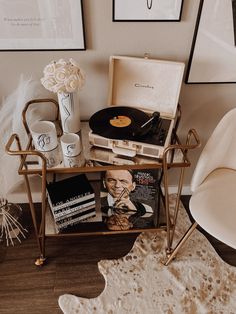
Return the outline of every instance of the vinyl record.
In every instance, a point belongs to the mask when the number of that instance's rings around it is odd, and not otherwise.
[[[149,120],[149,116],[142,111],[134,108],[128,107],[122,106],[124,107],[109,107],[101,110],[97,112],[91,117],[89,121],[89,125],[93,132],[99,135],[107,138],[116,139],[133,139],[138,129],[145,123]]]

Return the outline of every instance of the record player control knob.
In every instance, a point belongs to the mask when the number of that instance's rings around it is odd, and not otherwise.
[[[137,152],[140,152],[142,147],[143,146],[134,144],[133,147],[135,147]]]
[[[164,145],[166,136],[165,131],[162,129],[160,132],[159,137],[159,141],[161,145]]]

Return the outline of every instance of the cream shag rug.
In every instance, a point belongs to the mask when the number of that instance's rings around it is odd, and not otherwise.
[[[115,260],[102,260],[97,264],[105,279],[106,283],[104,291],[96,298],[88,299],[66,294],[59,297],[59,306],[65,314],[90,314],[94,313],[101,314],[120,314],[124,313],[137,314],[154,314],[165,313],[169,314],[198,313],[218,314],[223,313],[236,314],[236,268],[223,262],[208,241],[199,231],[195,230],[191,237],[180,251],[176,259],[166,266],[162,263],[165,259],[165,231],[142,233],[136,240],[132,249],[125,257]],[[178,220],[176,242],[190,224],[189,219],[181,204]],[[171,204],[173,208],[175,196],[171,195]]]

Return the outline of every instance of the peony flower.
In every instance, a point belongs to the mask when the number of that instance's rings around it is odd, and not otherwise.
[[[67,93],[67,91],[65,87],[64,83],[57,83],[53,86],[52,91],[52,92],[57,93]]]
[[[56,82],[54,78],[49,76],[45,77],[44,76],[41,80],[42,85],[47,89],[50,91],[53,91],[53,87],[55,86]]]
[[[63,83],[66,79],[67,81],[67,77],[71,76],[70,75],[66,69],[64,68],[60,68],[56,69],[54,74],[55,78],[55,81],[58,83]]]
[[[77,62],[71,58],[67,62],[63,59],[59,59],[57,62],[55,61],[50,62],[43,70],[44,76],[41,80],[42,85],[47,89],[55,93],[69,93],[74,92],[80,90],[84,86],[85,80],[85,75],[83,71]]]
[[[43,72],[45,73],[43,74],[50,75],[50,74],[53,75],[53,72],[54,74],[56,68],[54,63],[49,63],[51,64],[48,64],[45,68]]]
[[[65,81],[65,85],[66,89],[68,92],[72,92],[80,88],[79,83],[79,81],[78,76],[77,76],[73,74]]]

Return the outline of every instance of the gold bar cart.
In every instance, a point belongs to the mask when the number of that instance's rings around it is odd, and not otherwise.
[[[197,132],[193,129],[189,130],[184,145],[179,139],[177,132],[181,116],[181,109],[178,105],[178,112],[175,126],[173,130],[171,143],[165,150],[161,160],[156,159],[144,158],[140,156],[135,157],[132,164],[115,164],[91,165],[90,161],[94,159],[94,154],[97,150],[89,144],[88,135],[89,129],[88,122],[82,122],[81,139],[82,137],[83,150],[82,154],[85,161],[83,166],[76,168],[65,168],[62,164],[53,168],[48,168],[45,156],[40,152],[34,150],[32,139],[27,121],[27,112],[30,106],[35,103],[50,103],[56,106],[56,120],[60,126],[58,104],[54,99],[34,99],[27,103],[22,113],[22,120],[29,139],[26,148],[22,149],[20,140],[18,134],[12,134],[6,145],[6,151],[9,155],[20,156],[20,163],[18,173],[24,177],[25,184],[33,223],[40,254],[35,263],[37,265],[43,265],[46,258],[45,249],[45,238],[52,237],[88,236],[91,235],[105,235],[121,233],[136,233],[144,231],[156,231],[160,226],[154,228],[142,229],[132,229],[124,231],[112,231],[95,224],[86,230],[81,230],[71,233],[47,233],[46,228],[47,195],[46,188],[48,175],[86,173],[94,173],[114,169],[160,169],[161,173],[161,178],[159,184],[159,193],[164,205],[165,213],[165,222],[164,227],[166,230],[167,244],[166,251],[168,256],[171,253],[180,200],[183,183],[185,169],[191,165],[188,155],[188,151],[201,146]],[[179,170],[178,187],[174,214],[170,217],[169,200],[169,170],[175,168]],[[32,196],[30,181],[31,175],[38,175],[41,179],[41,212],[40,219],[37,218],[36,212]],[[29,160],[30,157],[36,157],[41,159],[41,166],[32,164]],[[106,154],[106,150],[102,153]]]

